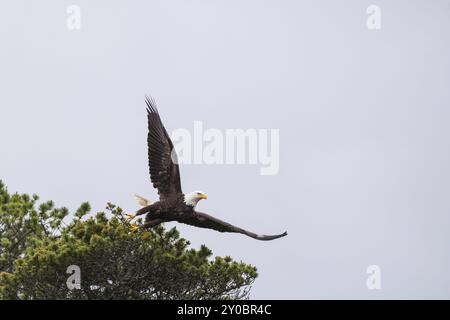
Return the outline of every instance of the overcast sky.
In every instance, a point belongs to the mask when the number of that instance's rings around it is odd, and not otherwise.
[[[278,175],[262,176],[258,165],[182,165],[181,172],[183,191],[203,190],[210,198],[199,203],[198,209],[258,233],[290,232],[288,237],[265,243],[235,234],[224,234],[173,223],[195,248],[205,243],[217,255],[227,255],[257,266],[260,276],[253,286],[252,299],[349,298],[450,298],[450,151],[450,0],[417,1],[312,1],[207,0],[149,1],[35,1],[11,0],[2,2],[0,13],[0,134],[1,138],[0,175],[11,191],[39,194],[43,200],[54,199],[58,205],[74,209],[85,199],[99,212],[109,200],[132,212],[139,208],[131,195],[136,192],[155,200],[157,196],[148,179],[144,94],[150,94],[157,100],[160,113],[169,133],[178,128],[193,130],[194,121],[201,120],[205,128],[280,129],[280,169]],[[373,3],[381,8],[381,30],[368,30],[366,8]],[[66,7],[75,4],[81,9],[81,30],[68,30]],[[381,290],[369,290],[366,286],[368,265],[381,267]]]

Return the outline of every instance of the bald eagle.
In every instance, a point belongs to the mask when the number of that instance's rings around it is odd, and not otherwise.
[[[142,208],[135,213],[131,218],[141,215],[146,214],[144,226],[150,228],[164,222],[174,221],[198,227],[212,229],[221,232],[225,232],[240,233],[258,240],[273,240],[287,235],[287,232],[276,235],[262,235],[253,233],[235,226],[204,213],[197,211],[196,207],[199,201],[207,198],[206,194],[200,190],[185,194],[182,192],[179,168],[176,151],[168,134],[162,123],[154,100],[146,96],[145,102],[147,106],[148,128],[147,145],[148,143],[148,156],[150,176],[152,184],[158,191],[159,197],[159,201],[151,203],[146,199],[135,194],[135,196]]]

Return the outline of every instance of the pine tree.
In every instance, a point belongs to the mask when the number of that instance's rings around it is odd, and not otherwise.
[[[9,194],[4,184],[0,180],[0,299],[241,299],[248,298],[251,285],[257,276],[256,268],[228,257],[216,257],[211,260],[212,252],[204,245],[197,250],[189,247],[189,241],[182,239],[175,228],[167,231],[161,226],[148,230],[141,228],[133,230],[123,213],[122,209],[112,204],[107,205],[106,211],[91,215],[89,203],[83,203],[72,215],[67,208],[56,208],[53,201],[38,204],[38,195],[16,194]],[[80,288],[68,286],[67,282],[70,275],[70,266],[76,266],[80,272]]]

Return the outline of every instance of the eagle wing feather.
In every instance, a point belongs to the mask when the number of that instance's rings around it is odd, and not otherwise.
[[[272,240],[286,236],[287,232],[281,234],[273,235],[269,235],[257,234],[243,229],[226,222],[202,212],[196,211],[194,215],[186,219],[183,219],[183,223],[194,226],[204,228],[212,229],[221,232],[225,232],[238,233],[243,234],[255,239],[260,240],[267,241]]]
[[[163,125],[156,107],[156,103],[153,99],[146,96],[148,123],[148,134],[147,138],[149,169],[151,181],[153,185],[158,191],[159,196],[161,201],[177,194],[182,193],[179,169],[177,156],[172,142],[166,130]]]

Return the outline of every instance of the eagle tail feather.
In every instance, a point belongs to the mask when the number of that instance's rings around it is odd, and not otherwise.
[[[145,207],[151,205],[151,201],[150,201],[147,199],[139,195],[135,194],[134,193],[134,197],[138,203],[141,207]]]

